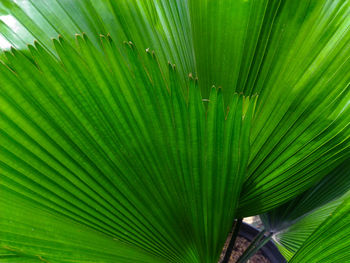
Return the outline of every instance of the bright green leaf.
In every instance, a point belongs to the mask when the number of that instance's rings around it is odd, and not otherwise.
[[[350,194],[346,198],[337,208],[311,235],[293,257],[290,262],[315,262],[319,263],[332,262],[348,262],[350,259],[350,245],[348,239],[350,232]]]
[[[222,91],[213,88],[206,112],[195,78],[190,75],[188,101],[181,91],[181,82],[174,66],[169,64],[169,82],[163,75],[152,51],[139,53],[132,42],[125,43],[122,53],[110,37],[101,37],[101,48],[96,48],[86,35],[77,35],[77,49],[62,38],[53,40],[60,61],[56,60],[37,43],[29,47],[32,59],[14,49],[5,53],[9,64],[2,64],[0,69],[1,89],[1,167],[4,178],[1,183],[8,189],[28,200],[27,210],[32,206],[68,220],[73,220],[85,227],[111,239],[115,238],[170,262],[216,262],[235,216],[236,207],[249,155],[249,129],[256,98],[248,98],[235,93],[228,112],[224,109]],[[27,255],[59,258],[58,254],[41,247],[45,244],[31,241],[32,247],[26,247]],[[14,244],[4,240],[3,245],[20,250],[21,237],[10,234],[9,239],[16,240]],[[32,222],[43,226],[43,234],[52,224],[41,217]],[[75,261],[83,251],[66,256]],[[29,239],[28,229],[22,229],[22,235]],[[15,220],[3,229],[15,228]],[[9,207],[3,207],[9,213],[18,213]],[[150,67],[146,69],[142,63],[145,59]],[[60,234],[61,225],[55,230]],[[2,197],[9,202],[6,194]]]

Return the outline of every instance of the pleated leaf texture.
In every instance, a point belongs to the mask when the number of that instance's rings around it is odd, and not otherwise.
[[[319,227],[322,222],[326,220],[349,195],[350,183],[350,160],[346,160],[314,186],[309,189],[301,195],[286,203],[281,206],[270,211],[266,214],[260,216],[263,222],[265,229],[273,233],[273,240],[286,259],[290,260],[311,234]],[[349,243],[349,240],[344,240],[344,242]]]
[[[312,234],[292,258],[290,261],[294,263],[318,262],[322,263],[329,262],[350,262],[350,242],[349,244],[348,239],[350,232],[350,191],[349,193],[343,202],[337,208]]]
[[[168,60],[177,65],[182,92],[187,93],[187,77],[190,72],[197,72],[199,88],[204,99],[208,99],[212,84],[221,88],[226,106],[235,92],[250,96],[258,93],[259,97],[250,138],[251,150],[245,183],[239,204],[239,217],[260,214],[280,205],[305,191],[350,156],[350,107],[349,103],[350,61],[350,0],[307,0],[303,1],[285,0],[267,0],[261,1],[227,0],[220,1],[202,0],[179,1],[173,0],[90,1],[52,0],[48,1],[0,0],[0,32],[4,39],[17,48],[26,50],[25,45],[36,39],[51,53],[58,56],[50,39],[61,33],[73,46],[75,40],[72,36],[76,33],[86,32],[94,45],[99,50],[98,35],[110,33],[117,43],[130,40],[142,50],[148,48],[156,50],[165,79],[169,78],[166,67]]]
[[[31,260],[97,262],[216,262],[234,219],[264,213],[296,198],[313,186],[350,157],[350,0],[187,0],[103,0],[0,0],[0,42],[7,51],[0,54],[1,124],[1,208],[1,259],[27,262]]]
[[[188,100],[182,95],[174,65],[169,64],[170,82],[164,80],[153,51],[144,52],[152,67],[145,69],[133,43],[126,43],[123,49],[128,58],[123,57],[110,37],[101,37],[103,53],[93,47],[87,37],[77,36],[78,49],[73,48],[61,38],[53,40],[61,61],[54,59],[38,44],[29,47],[32,57],[28,58],[19,51],[5,52],[8,62],[1,65],[1,169],[2,173],[1,196],[1,245],[11,251],[42,258],[49,261],[100,260],[104,262],[214,262],[218,257],[228,232],[231,228],[249,154],[249,128],[256,99],[235,94],[227,112],[224,108],[222,92],[213,87],[206,110],[195,80],[190,75]],[[139,251],[133,252],[132,247],[144,248],[146,256],[142,258]],[[120,250],[112,250],[121,244]]]
[[[303,217],[297,220],[286,227],[280,231],[274,234],[273,239],[276,245],[283,256],[289,261],[302,246],[311,234],[320,227],[320,226],[336,209],[344,200],[344,198],[339,198],[335,200],[328,203],[323,206],[316,209],[312,211]],[[345,244],[348,241],[344,240]]]
[[[263,220],[266,229],[273,232],[283,231],[287,227],[288,227],[311,212],[335,200],[341,199],[350,189],[350,160],[348,159],[321,179],[322,180],[299,196],[277,208],[276,208],[261,216]]]

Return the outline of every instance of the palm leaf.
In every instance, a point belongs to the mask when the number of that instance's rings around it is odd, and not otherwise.
[[[17,262],[21,262],[38,263],[42,262],[40,258],[33,256],[35,257],[25,255],[16,251],[16,252],[10,249],[1,248],[0,251],[0,262],[10,262],[8,263]]]
[[[3,105],[5,129],[4,140],[6,173],[12,173],[14,165],[18,181],[34,174],[57,176],[34,191],[42,195],[47,187],[55,194],[54,202],[61,205],[73,198],[69,216],[94,228],[127,241],[139,242],[138,246],[169,260],[200,260],[204,262],[216,259],[233,218],[262,213],[278,206],[299,195],[320,180],[340,163],[349,158],[350,88],[349,18],[350,4],[349,0],[265,1],[175,1],[165,0],[143,1],[52,1],[22,1],[0,0],[1,35],[21,51],[6,52],[1,57],[5,64],[0,71],[4,94]],[[247,95],[260,94],[250,136],[250,157],[248,151],[247,127],[241,127],[242,115],[251,103],[234,92],[242,92]],[[133,42],[141,49],[155,48],[159,63],[148,49],[148,56],[137,54]],[[56,187],[62,184],[66,189],[69,185],[78,196],[71,196]],[[128,49],[119,49],[111,39],[110,34],[117,44],[127,40]],[[166,60],[174,62],[179,73],[175,75],[173,67],[167,68]],[[188,72],[197,72],[198,81],[188,80]],[[35,39],[39,41],[28,51],[23,47]],[[128,227],[129,215],[134,218],[132,232]],[[116,219],[114,209],[128,216]],[[101,202],[106,204],[96,212],[92,208]],[[78,200],[84,200],[84,208],[76,209]],[[82,32],[87,34],[74,40],[73,34]],[[58,34],[64,35],[64,39],[49,41]],[[210,89],[212,83],[221,88],[219,92]],[[227,117],[224,109],[227,105],[230,109]],[[116,189],[121,200],[115,200]],[[216,174],[224,174],[218,182]],[[137,233],[145,236],[130,238]],[[69,183],[60,178],[63,173]],[[209,101],[202,104],[202,97]],[[125,206],[124,202],[136,205]],[[227,215],[222,212],[229,208]]]
[[[179,69],[182,90],[187,94],[185,79],[188,73],[197,71],[202,97],[208,98],[211,84],[222,87],[225,104],[229,104],[230,98],[235,91],[247,94],[261,93],[253,125],[251,140],[251,153],[245,186],[241,198],[239,215],[244,216],[262,213],[287,201],[300,194],[349,156],[349,133],[345,132],[349,122],[349,49],[349,20],[350,4],[349,0],[265,1],[200,1],[192,0],[188,2],[162,0],[146,1],[103,1],[96,5],[89,1],[53,1],[51,6],[45,1],[32,1],[21,4],[2,0],[2,14],[14,17],[18,23],[17,28],[26,28],[29,33],[14,37],[10,30],[4,30],[6,38],[20,47],[24,43],[36,38],[46,47],[52,50],[48,37],[60,33],[72,42],[71,34],[83,31],[92,36],[92,42],[98,47],[96,34],[109,32],[118,41],[130,39],[143,49],[149,47],[156,49],[163,72],[167,78],[165,63],[168,59],[175,62]]]
[[[350,187],[350,165],[349,160],[347,160],[327,175],[317,184],[296,198],[279,207],[272,210],[267,213],[260,216],[264,224],[265,229],[273,233],[273,239],[286,259],[290,260],[292,257],[305,241],[334,210],[343,202]]]
[[[330,202],[341,198],[350,188],[350,164],[349,160],[345,160],[342,164],[325,176],[322,180],[302,194],[294,199],[279,207],[270,211],[267,214],[261,215],[266,229],[270,231],[285,231],[286,228],[295,223],[312,211],[326,205]]]
[[[0,217],[1,231],[2,254],[0,257],[0,262],[106,262],[166,262],[159,257],[150,255],[142,249],[138,249],[128,244],[110,236],[90,228],[85,225],[69,219],[65,216],[56,212],[42,209],[38,203],[31,201],[27,197],[22,196],[6,187],[1,187],[1,194],[2,212]]]
[[[166,261],[177,262],[211,262],[217,260],[235,215],[236,205],[243,180],[249,152],[249,127],[256,101],[236,94],[231,101],[229,111],[224,111],[222,92],[213,87],[206,112],[195,80],[190,76],[188,101],[182,94],[180,81],[173,65],[169,65],[169,81],[164,78],[153,52],[139,54],[132,43],[127,43],[122,53],[110,37],[101,37],[101,48],[96,48],[86,36],[77,36],[77,48],[73,47],[61,37],[53,42],[60,60],[54,58],[37,43],[29,47],[32,59],[14,49],[5,53],[8,63],[1,65],[1,135],[1,167],[3,175],[4,201],[10,203],[16,194],[27,201],[17,200],[18,208],[2,207],[4,220],[8,223],[4,229],[15,229],[20,219],[13,220],[22,208],[39,215],[32,220],[28,227],[16,232],[7,233],[8,237],[0,242],[2,246],[32,256],[39,256],[45,260],[58,259],[71,242],[60,229],[68,227],[71,221],[76,221],[76,231],[84,232],[88,229],[81,248],[71,251],[61,260],[77,260],[83,252],[84,240],[94,239],[94,233],[108,240],[107,248],[113,246],[113,238],[141,249]],[[33,238],[29,229],[37,222],[42,225],[40,236],[47,230],[50,240],[62,234],[62,247],[53,252],[43,241]],[[120,257],[130,254],[125,260],[142,260],[128,247],[120,247]],[[96,248],[86,258],[105,252]],[[142,62],[148,59],[149,68],[145,69]],[[46,221],[46,213],[51,213],[53,218]],[[21,243],[21,239],[28,240],[25,246]],[[57,224],[57,230],[49,228]],[[121,53],[128,54],[125,59]]]
[[[74,34],[85,33],[90,36],[92,42],[97,48],[99,40],[97,36],[110,34],[116,42],[133,41],[141,49],[151,48],[157,50],[157,55],[166,74],[166,62],[169,60],[176,64],[178,69],[181,73],[180,78],[184,86],[187,73],[195,71],[192,47],[191,33],[187,3],[182,1],[161,1],[157,0],[147,1],[138,0],[126,1],[118,1],[109,0],[96,2],[89,0],[80,1],[60,0],[47,1],[43,0],[28,1],[24,0],[17,1],[7,0],[0,0],[0,33],[10,44],[19,49],[25,49],[27,44],[36,40],[43,46],[55,54],[55,50],[51,38],[56,38],[59,34],[72,44],[74,43]]]
[[[346,193],[350,188],[350,164],[348,159],[344,163],[335,169],[326,176],[318,183],[314,186],[296,198],[277,208],[261,216],[265,229],[273,233],[273,239],[286,259],[290,259],[302,245],[305,241],[319,226],[346,198]]]
[[[328,173],[343,161],[349,157],[349,102],[350,62],[349,42],[350,38],[349,27],[350,1],[286,1],[278,16],[270,37],[270,43],[253,90],[259,91],[259,101],[252,129],[251,141],[252,145],[247,178],[240,203],[240,212],[243,216],[257,214],[268,210],[300,194]]]
[[[346,262],[350,260],[349,246],[349,242],[346,242],[350,232],[350,194],[345,199],[337,208],[311,235],[293,257],[290,262]]]
[[[207,97],[209,93],[207,87],[214,84],[223,88],[224,96],[228,98],[232,95],[232,91],[242,92],[246,94],[253,94],[258,91],[253,86],[259,72],[259,68],[263,60],[270,37],[272,27],[276,18],[281,2],[265,0],[261,1],[241,1],[229,0],[225,1],[195,0],[189,1],[196,63],[199,80],[199,84],[202,90],[203,97]]]
[[[302,217],[291,223],[287,221],[287,226],[282,226],[285,227],[273,234],[273,239],[276,244],[283,255],[289,261],[295,253],[300,249],[303,244],[307,239],[321,224],[328,217],[332,214],[337,207],[341,204],[345,197],[342,197],[328,203],[310,212]]]

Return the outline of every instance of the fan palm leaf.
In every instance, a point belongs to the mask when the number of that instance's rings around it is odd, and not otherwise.
[[[142,248],[148,255],[146,260],[180,262],[216,262],[234,218],[263,213],[284,203],[301,194],[349,157],[350,84],[350,4],[349,0],[265,1],[200,1],[142,0],[122,1],[48,1],[0,0],[0,27],[5,49],[11,44],[14,48],[1,54],[1,164],[4,192],[1,196],[8,203],[17,195],[28,201],[27,205],[54,214],[50,225],[66,218],[91,229],[125,244],[125,260],[140,260],[138,252]],[[40,255],[59,260],[43,243],[31,247],[22,245],[19,237],[10,233],[2,246],[29,257]],[[85,251],[78,252],[62,260],[77,260]],[[3,222],[14,222],[4,215]],[[52,240],[59,233],[50,231]],[[23,233],[31,234],[29,226]],[[10,246],[12,239],[19,241]]]
[[[280,250],[287,259],[291,259],[306,240],[320,225],[325,219],[331,215],[334,211],[346,198],[348,194],[346,194],[350,188],[350,162],[347,160],[338,167],[332,171],[318,183],[296,198],[277,208],[276,208],[261,216],[265,229],[273,233],[273,239]]]
[[[101,37],[102,46],[97,50],[85,35],[77,37],[77,49],[61,38],[53,41],[60,61],[56,60],[37,43],[29,48],[32,60],[16,49],[5,53],[9,64],[2,65],[1,74],[3,81],[1,100],[3,114],[1,122],[2,149],[1,160],[4,188],[2,198],[8,200],[11,191],[30,201],[26,207],[42,206],[53,214],[67,217],[108,236],[111,243],[114,238],[142,248],[168,261],[212,261],[217,258],[235,215],[235,207],[243,181],[249,153],[249,126],[256,100],[234,95],[228,113],[224,109],[222,92],[213,87],[206,112],[195,79],[190,76],[188,101],[182,96],[179,79],[173,65],[169,65],[169,82],[164,79],[154,54],[150,51],[144,52],[151,68],[146,70],[133,43],[126,43],[125,53],[128,57],[124,58],[110,37]],[[11,240],[15,233],[11,232],[8,239],[2,240],[2,245],[26,254],[50,258],[50,249],[39,245],[33,250]],[[229,207],[226,215],[220,212]],[[2,220],[10,220],[4,213]],[[78,253],[72,259],[80,258]],[[12,224],[19,222],[11,219]]]
[[[290,262],[346,262],[350,260],[349,243],[347,239],[349,235],[350,217],[349,219],[350,205],[349,193],[344,201],[340,204],[332,214],[328,216],[324,222],[320,225],[304,243],[298,251],[293,257]]]

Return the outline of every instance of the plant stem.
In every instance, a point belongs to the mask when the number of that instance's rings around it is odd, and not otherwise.
[[[254,239],[247,249],[244,252],[240,257],[237,262],[238,263],[244,263],[251,257],[271,239],[272,235],[272,233],[269,233],[269,235],[265,236],[265,232],[267,231],[262,230]]]
[[[229,260],[233,250],[235,243],[242,221],[242,219],[236,219],[233,225],[231,238],[229,244],[227,248],[223,259],[221,263],[228,263]]]

